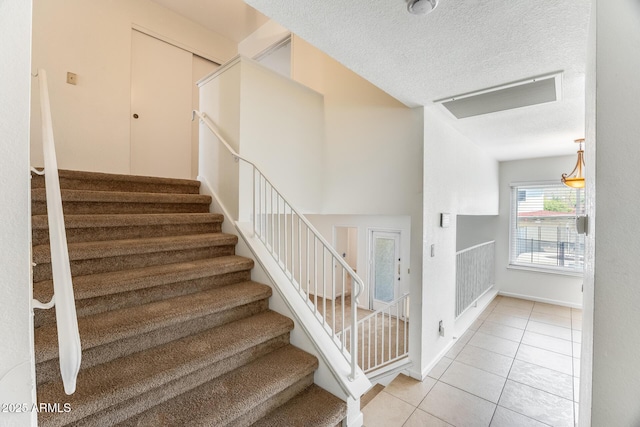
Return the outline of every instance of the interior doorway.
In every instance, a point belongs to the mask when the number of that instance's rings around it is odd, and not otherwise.
[[[357,273],[358,245],[358,231],[357,227],[352,227],[336,226],[334,229],[334,246],[336,250],[343,258],[348,265]],[[347,294],[351,295],[352,284],[351,281],[351,277],[347,275],[337,274],[335,279],[337,280],[336,287],[338,289],[345,289]],[[346,282],[342,283],[343,277]]]

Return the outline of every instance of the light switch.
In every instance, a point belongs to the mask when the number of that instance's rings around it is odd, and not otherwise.
[[[75,73],[67,72],[67,83],[72,85],[76,85],[77,83],[77,76]]]
[[[444,228],[448,228],[450,225],[450,213],[441,213],[440,224],[441,227]]]

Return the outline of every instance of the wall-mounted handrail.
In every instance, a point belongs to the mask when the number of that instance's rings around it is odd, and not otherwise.
[[[43,145],[44,159],[44,170],[51,256],[51,264],[53,280],[54,295],[51,301],[45,305],[34,298],[33,303],[33,308],[49,308],[56,305],[56,317],[59,351],[59,364],[66,394],[74,394],[76,387],[76,381],[81,363],[81,347],[72,281],[62,205],[62,201],[53,133],[47,78],[45,70],[39,69],[37,75],[39,79]]]
[[[350,380],[354,380],[358,372],[357,347],[347,351],[347,345],[341,332],[345,326],[345,322],[349,322],[355,336],[352,341],[357,345],[357,299],[364,288],[363,281],[299,210],[293,207],[254,163],[237,153],[222,135],[215,124],[206,114],[193,110],[192,119],[198,116],[201,122],[213,133],[235,160],[244,162],[252,168],[253,208],[252,222],[253,231],[278,263],[300,295],[307,301],[309,307],[350,364],[351,368]],[[349,303],[351,316],[346,316],[345,307]],[[347,295],[349,281],[351,285],[351,296]],[[328,280],[329,290],[325,287]],[[327,274],[327,269],[331,269],[331,273]],[[340,268],[341,274],[335,273]]]

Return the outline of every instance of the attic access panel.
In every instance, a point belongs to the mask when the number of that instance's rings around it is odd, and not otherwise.
[[[501,111],[557,101],[561,99],[561,80],[562,72],[554,74],[536,77],[521,81],[446,98],[434,101],[441,104],[451,112],[455,117],[459,119]]]

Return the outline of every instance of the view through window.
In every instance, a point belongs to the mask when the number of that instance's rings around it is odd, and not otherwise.
[[[584,190],[569,188],[560,183],[539,185],[512,185],[511,222],[511,240],[510,261],[511,265],[571,272],[582,272],[584,261],[584,236],[577,233],[575,225],[577,216],[584,215]]]

